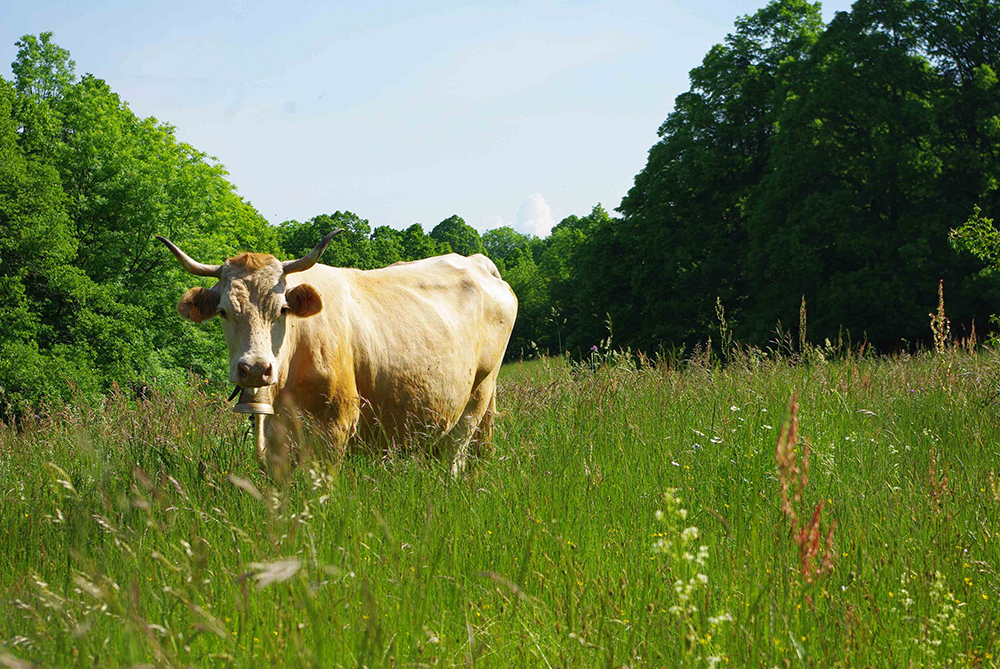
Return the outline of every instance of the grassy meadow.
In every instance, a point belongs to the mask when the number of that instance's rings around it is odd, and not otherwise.
[[[225,400],[195,386],[184,397],[110,398],[100,410],[79,409],[0,428],[0,667],[178,667],[353,666],[616,667],[876,667],[1000,666],[1000,397],[1000,356],[987,352],[883,358],[848,355],[826,363],[818,354],[807,364],[744,353],[722,368],[706,358],[634,368],[613,362],[595,370],[549,359],[504,368],[494,451],[456,481],[443,463],[418,455],[310,459],[265,478],[256,468],[243,417],[234,415]],[[776,448],[793,392],[798,394],[798,435],[785,441],[776,465]]]

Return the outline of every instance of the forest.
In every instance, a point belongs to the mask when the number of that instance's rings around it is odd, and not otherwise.
[[[330,212],[272,227],[237,190],[220,160],[178,140],[173,125],[155,118],[138,118],[105,81],[89,73],[78,77],[74,60],[47,32],[18,40],[12,80],[0,79],[0,404],[3,413],[101,396],[116,387],[139,395],[185,382],[192,373],[217,385],[225,383],[227,358],[218,320],[198,326],[176,317],[174,305],[193,280],[152,237],[163,234],[208,263],[247,249],[283,258],[299,256],[335,226],[346,228],[322,258],[326,264],[367,269],[447,252],[488,254],[519,297],[519,315],[507,357],[520,360],[544,353],[584,357],[598,344],[648,354],[722,345],[719,325],[742,343],[765,347],[774,341],[862,341],[883,352],[924,346],[932,339],[928,321],[943,281],[952,336],[989,335],[1000,300],[1000,234],[992,224],[1000,210],[1000,4],[990,0],[860,0],[825,25],[817,2],[774,0],[756,13],[736,19],[733,31],[690,72],[690,88],[676,99],[632,188],[613,212],[598,203],[588,215],[565,217],[546,238],[529,237],[507,227],[480,233],[458,216],[396,230],[330,204]],[[800,308],[808,304],[808,333],[798,331]]]

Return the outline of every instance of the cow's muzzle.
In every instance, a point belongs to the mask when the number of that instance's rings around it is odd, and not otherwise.
[[[237,364],[237,376],[236,383],[243,388],[251,388],[267,386],[275,383],[274,371],[274,367],[272,363],[261,360],[251,363],[243,361]]]

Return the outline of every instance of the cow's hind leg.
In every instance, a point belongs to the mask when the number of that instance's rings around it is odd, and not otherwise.
[[[470,451],[473,456],[478,457],[482,457],[488,454],[492,449],[493,431],[494,427],[493,424],[496,414],[496,390],[494,382],[486,410],[479,422],[478,429],[473,436],[470,445]]]
[[[479,384],[473,392],[458,423],[451,429],[446,437],[450,453],[452,474],[456,476],[465,469],[470,447],[475,456],[482,452],[484,429],[491,438],[492,432],[492,417],[490,411],[495,411],[495,374],[491,374]]]

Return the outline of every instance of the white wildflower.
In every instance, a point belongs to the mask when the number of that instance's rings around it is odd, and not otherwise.
[[[724,612],[717,616],[712,616],[708,618],[710,625],[717,626],[723,622],[729,622],[733,621],[732,615],[728,612]]]
[[[692,541],[697,540],[699,536],[699,532],[698,527],[692,526],[683,530],[681,535],[682,539],[685,543]]]

